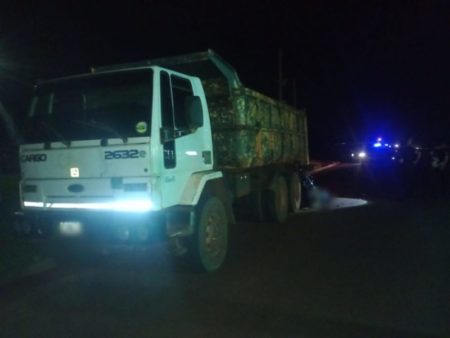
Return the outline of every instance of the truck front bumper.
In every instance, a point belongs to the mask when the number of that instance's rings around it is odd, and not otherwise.
[[[28,210],[26,211],[19,211],[15,213],[16,218],[14,228],[15,232],[19,235],[29,237],[46,238],[89,239],[104,242],[135,243],[143,243],[163,239],[165,234],[165,215],[161,212],[132,213],[124,212],[98,211],[70,211],[56,210],[40,211]]]

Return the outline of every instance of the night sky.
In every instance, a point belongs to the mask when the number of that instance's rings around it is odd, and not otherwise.
[[[413,135],[424,141],[434,142],[450,137],[450,3],[446,1],[378,1],[369,5],[367,1],[345,2],[345,6],[323,1],[291,2],[259,0],[234,2],[194,1],[170,2],[120,2],[121,6],[93,1],[89,4],[75,2],[73,6],[25,2],[22,6],[16,1],[2,2],[0,13],[0,99],[20,125],[24,115],[34,80],[88,71],[90,66],[127,62],[201,51],[212,48],[235,66],[242,81],[245,85],[271,96],[277,96],[277,64],[278,50],[282,48],[285,83],[284,90],[285,101],[292,104],[293,80],[297,83],[297,106],[307,108],[312,149],[317,149],[338,140],[358,140],[380,135],[397,138]]]

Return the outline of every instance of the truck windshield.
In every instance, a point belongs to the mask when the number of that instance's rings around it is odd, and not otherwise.
[[[149,136],[150,130],[152,99],[152,70],[140,70],[138,71],[127,71],[105,74],[97,74],[55,81],[43,84],[36,88],[24,134],[26,142],[45,142],[81,140],[112,138],[121,138],[125,140],[130,137]]]

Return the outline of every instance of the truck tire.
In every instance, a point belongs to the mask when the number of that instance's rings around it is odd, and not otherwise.
[[[298,173],[295,172],[290,174],[289,181],[289,210],[294,213],[296,213],[301,209],[302,193],[301,184]]]
[[[199,205],[199,209],[197,215],[195,232],[191,239],[191,246],[189,251],[192,255],[193,262],[196,269],[205,272],[212,272],[218,270],[224,262],[226,257],[228,245],[228,221],[225,209],[222,202],[217,197],[208,197],[204,202]]]
[[[275,179],[272,189],[268,191],[266,199],[268,212],[270,219],[271,220],[278,223],[282,223],[286,220],[288,213],[289,206],[288,195],[288,190],[286,181],[283,176],[279,175]]]

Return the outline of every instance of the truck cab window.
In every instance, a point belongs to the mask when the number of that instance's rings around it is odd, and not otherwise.
[[[171,77],[173,100],[174,116],[175,128],[179,130],[184,130],[189,129],[190,125],[188,111],[186,107],[187,98],[193,96],[193,93],[191,83],[189,80],[172,75]]]
[[[181,135],[186,135],[189,131],[191,124],[188,103],[193,101],[194,96],[191,83],[189,80],[173,75],[169,76],[168,72],[161,72],[161,101],[162,123],[162,127],[169,128],[173,128],[178,131],[182,131]]]
[[[161,113],[162,127],[173,131],[174,125],[173,109],[172,100],[172,95],[170,82],[170,78],[167,72],[161,72],[160,78],[161,96]],[[175,141],[171,140],[163,143],[163,155],[164,167],[167,169],[176,167],[176,162]]]
[[[143,132],[136,129],[137,124],[144,122],[149,125],[151,121],[153,93],[153,76],[151,70],[135,70],[127,72],[98,73],[46,82],[36,87],[29,117],[25,123],[25,137],[27,141],[36,143],[60,141],[61,139],[74,141],[110,138],[120,138],[149,136],[151,128],[147,127]],[[48,127],[42,127],[43,123]]]
[[[169,76],[167,72],[161,72],[161,100],[162,126],[168,128],[173,128],[174,126],[173,110],[172,103],[172,96]]]

